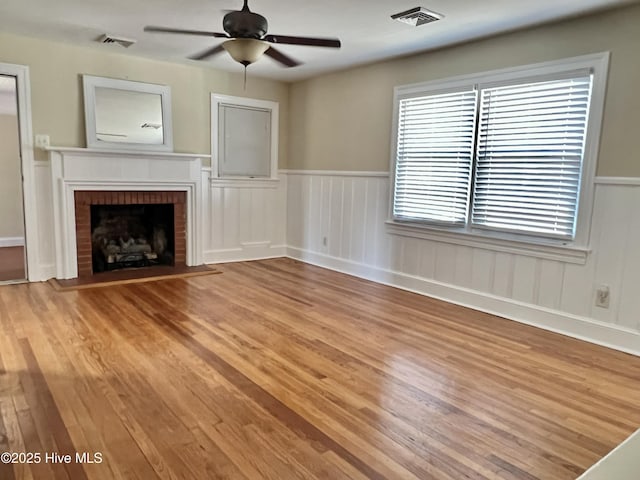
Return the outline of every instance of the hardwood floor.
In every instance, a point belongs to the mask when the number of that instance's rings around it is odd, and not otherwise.
[[[20,246],[14,247],[0,247],[0,281],[5,281],[22,280],[26,278],[24,247]]]
[[[0,287],[0,451],[41,453],[41,463],[0,465],[0,479],[287,479],[573,479],[640,426],[640,358],[634,357],[467,309],[286,259],[219,265],[222,274],[58,293],[46,283]],[[102,454],[103,463],[75,463],[75,453]],[[45,462],[45,453],[72,454],[71,464]]]

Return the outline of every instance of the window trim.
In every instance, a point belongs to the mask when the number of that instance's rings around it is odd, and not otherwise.
[[[279,103],[274,101],[264,100],[211,93],[211,175],[212,181],[223,181],[224,184],[241,183],[245,187],[249,186],[258,187],[263,187],[273,181],[277,180],[278,166],[279,113]],[[220,176],[218,144],[219,122],[218,114],[220,105],[233,105],[235,106],[271,110],[271,135],[270,168],[268,177],[237,176]]]
[[[391,135],[389,209],[388,207],[387,233],[399,235],[424,238],[499,251],[506,251],[576,263],[584,263],[589,250],[589,239],[595,187],[595,174],[597,165],[609,63],[609,51],[563,59],[423,82],[394,87],[392,128]],[[551,76],[581,69],[590,69],[593,75],[592,92],[585,143],[576,219],[576,234],[572,241],[531,236],[525,234],[504,232],[473,228],[469,221],[464,227],[446,227],[439,225],[395,219],[393,215],[399,112],[399,100],[405,98],[422,94],[435,94],[461,88],[472,83],[482,87],[497,82],[513,82],[525,78]]]

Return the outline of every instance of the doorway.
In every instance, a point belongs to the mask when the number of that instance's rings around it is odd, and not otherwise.
[[[20,131],[17,82],[16,76],[0,74],[0,282],[23,281],[27,279],[24,212]]]

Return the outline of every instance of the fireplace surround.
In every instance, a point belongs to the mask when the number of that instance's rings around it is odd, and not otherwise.
[[[50,147],[53,198],[52,211],[56,265],[56,279],[70,279],[90,275],[92,271],[91,260],[90,206],[94,202],[106,202],[107,197],[116,205],[128,202],[149,203],[174,203],[175,231],[185,233],[175,237],[175,263],[188,266],[203,265],[201,228],[203,223],[202,189],[208,178],[202,168],[202,155],[138,151],[117,151],[76,148]],[[84,225],[90,230],[88,236],[78,230]]]

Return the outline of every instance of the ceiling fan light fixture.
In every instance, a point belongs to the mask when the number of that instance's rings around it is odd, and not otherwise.
[[[267,42],[255,39],[247,38],[236,38],[224,42],[222,46],[236,62],[240,63],[246,67],[247,66],[257,61],[265,52],[270,46]]]
[[[246,76],[246,67],[257,61],[264,54],[285,67],[295,67],[302,64],[287,55],[270,44],[284,44],[315,47],[340,48],[342,43],[336,38],[322,38],[267,34],[268,23],[265,17],[249,10],[248,0],[244,0],[242,9],[228,12],[223,19],[223,28],[225,33],[148,25],[143,28],[145,32],[194,35],[226,39],[223,44],[218,44],[194,55],[187,57],[193,60],[205,60],[226,51],[234,60],[244,66]]]

